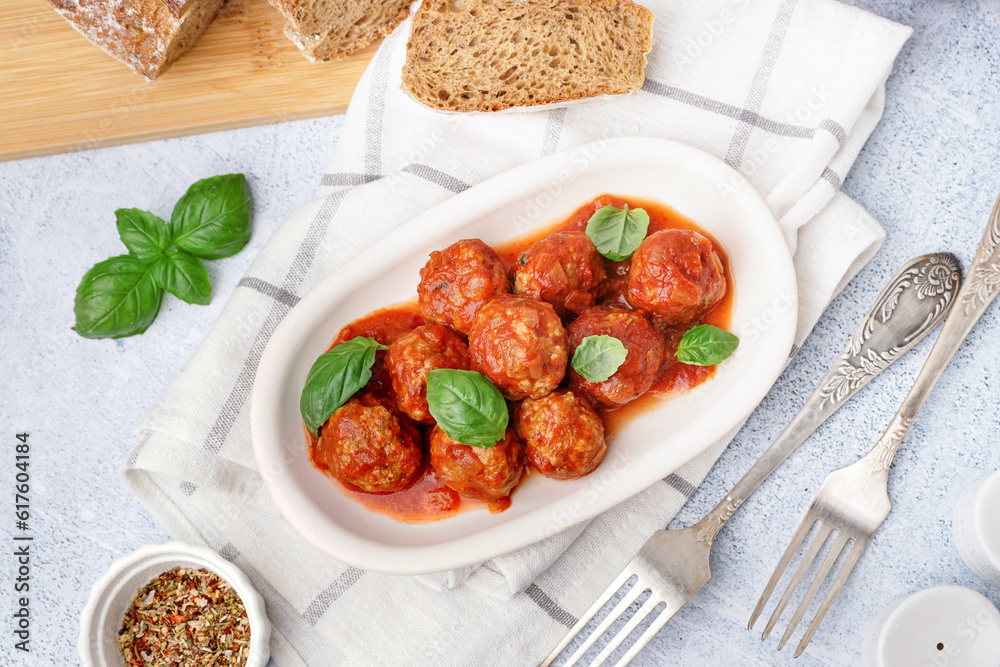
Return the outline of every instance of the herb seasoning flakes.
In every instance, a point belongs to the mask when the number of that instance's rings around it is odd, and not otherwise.
[[[229,583],[213,573],[204,570],[178,567],[158,576],[138,592],[125,615],[119,635],[119,648],[127,664],[136,667],[240,667],[246,664],[249,652],[250,629],[248,616],[241,600]]]

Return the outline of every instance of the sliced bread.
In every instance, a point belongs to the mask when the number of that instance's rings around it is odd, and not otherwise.
[[[646,8],[626,0],[425,0],[414,17],[402,79],[404,89],[417,100],[436,109],[452,111],[495,111],[517,106],[542,105],[601,95],[626,93],[642,87],[647,53],[651,50],[653,14]]]
[[[413,0],[269,0],[287,20],[284,33],[300,50],[305,57],[314,62],[338,60],[369,44],[376,39],[387,35],[407,17]]]
[[[48,0],[49,4],[88,40],[151,81],[165,72],[172,63],[191,49],[214,18],[224,0]]]

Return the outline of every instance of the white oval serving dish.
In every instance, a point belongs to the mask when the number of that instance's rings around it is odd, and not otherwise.
[[[340,268],[304,297],[277,327],[260,360],[251,401],[251,432],[257,464],[280,511],[309,542],[342,561],[364,569],[399,574],[429,573],[469,565],[521,548],[594,516],[654,484],[722,438],[756,408],[784,367],[795,336],[797,295],[795,273],[785,241],[768,207],[734,170],[703,151],[672,141],[647,138],[622,138],[597,142],[548,156],[495,177],[461,193],[408,222]],[[742,338],[738,352],[719,367],[713,379],[633,420],[610,440],[607,457],[594,473],[577,481],[556,481],[532,474],[517,489],[506,512],[469,511],[434,523],[405,524],[360,506],[309,463],[298,404],[308,371],[342,326],[380,307],[415,299],[420,270],[430,253],[463,238],[479,238],[496,245],[565,219],[579,207],[603,193],[667,203],[714,235],[728,254],[735,290],[730,329]]]
[[[212,571],[231,584],[243,603],[248,615],[251,634],[249,655],[245,667],[264,667],[270,656],[269,642],[271,628],[263,600],[244,573],[235,565],[208,548],[195,546],[179,541],[145,545],[113,562],[108,571],[94,583],[88,600],[81,613],[78,651],[83,667],[113,667],[125,664],[118,647],[118,633],[126,612],[139,590],[157,576],[176,567],[197,568]]]

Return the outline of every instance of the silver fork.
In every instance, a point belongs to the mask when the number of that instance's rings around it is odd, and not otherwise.
[[[601,664],[624,642],[636,627],[662,603],[666,606],[629,649],[618,664],[627,664],[666,623],[710,578],[709,553],[713,540],[726,522],[754,490],[826,419],[874,377],[923,338],[941,321],[951,305],[962,280],[959,260],[949,253],[922,256],[908,263],[896,274],[881,294],[830,371],[804,406],[762,456],[721,502],[699,522],[682,530],[658,530],[643,546],[635,557],[570,631],[541,665],[548,667],[584,627],[633,576],[637,581],[567,661],[566,665],[575,664],[624,612],[648,590],[650,595],[620,631],[613,635],[593,664]]]
[[[806,573],[832,535],[833,543],[780,640],[778,650],[785,645],[838,560],[843,557],[843,563],[795,651],[796,658],[804,651],[841,588],[875,533],[890,511],[887,484],[888,471],[898,447],[942,372],[996,294],[1000,281],[1000,198],[998,198],[966,280],[934,346],[912,387],[884,434],[867,454],[852,465],[832,472],[824,482],[766,586],[748,624],[752,628],[793,557],[817,522],[819,527],[810,545],[773,612],[762,634],[762,640],[769,636]]]

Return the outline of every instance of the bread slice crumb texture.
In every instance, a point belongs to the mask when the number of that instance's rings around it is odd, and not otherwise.
[[[653,12],[628,0],[425,0],[415,15],[402,77],[404,89],[414,98],[432,108],[450,111],[496,111],[518,106],[543,105],[603,95],[624,94],[642,87],[646,55],[651,49]]]
[[[321,62],[341,59],[379,38],[387,35],[408,16],[411,0],[271,0],[271,4],[278,9],[287,20],[284,33],[300,50],[304,57],[314,62]]]

